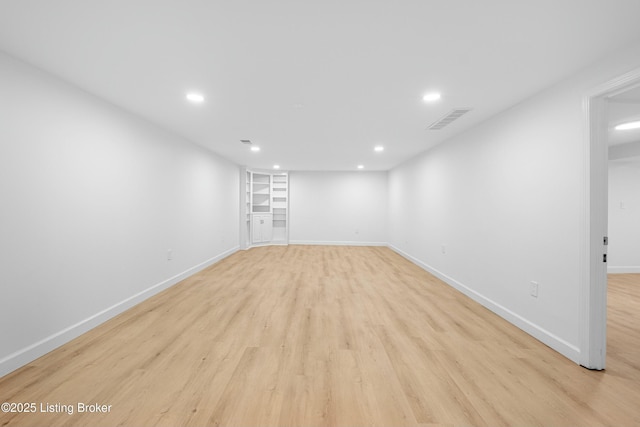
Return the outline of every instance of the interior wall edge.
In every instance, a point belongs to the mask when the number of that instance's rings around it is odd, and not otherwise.
[[[0,378],[22,367],[107,321],[191,276],[233,254],[239,250],[239,246],[235,246],[170,278],[158,283],[111,306],[77,323],[13,353],[0,360]]]
[[[461,292],[473,300],[551,348],[579,365],[580,357],[580,349],[576,346],[566,341],[536,324],[503,306],[475,291],[470,287],[439,271],[423,261],[413,256],[390,244],[389,243],[388,247],[406,259],[432,274],[450,286]]]

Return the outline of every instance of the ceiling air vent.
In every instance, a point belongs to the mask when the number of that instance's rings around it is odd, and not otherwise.
[[[443,117],[431,124],[428,128],[430,130],[439,130],[450,124],[452,122],[458,119],[458,118],[472,110],[471,108],[458,108],[454,109]]]
[[[243,139],[239,141],[244,144],[250,145],[253,143],[249,140],[247,139]]]

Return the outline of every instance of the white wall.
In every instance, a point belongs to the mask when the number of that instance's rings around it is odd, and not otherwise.
[[[359,171],[349,172],[297,172],[290,172],[290,244],[338,244],[361,245],[384,245],[387,240],[386,230],[387,222],[387,173]]]
[[[640,273],[640,159],[623,159],[609,162],[609,227],[608,272],[613,273]]]
[[[0,376],[11,371],[205,266],[233,252],[238,246],[238,166],[36,69],[4,55],[0,56]],[[167,249],[173,249],[173,260],[167,261]]]
[[[584,211],[582,204],[583,184],[586,168],[587,143],[584,132],[583,97],[596,86],[640,66],[640,46],[636,45],[617,53],[584,71],[394,169],[389,174],[389,241],[393,248],[573,360],[579,361],[579,266],[581,251],[580,220]],[[539,294],[536,299],[529,294],[531,281],[539,282]]]

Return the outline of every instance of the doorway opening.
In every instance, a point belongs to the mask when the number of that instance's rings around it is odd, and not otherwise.
[[[585,147],[585,181],[583,231],[583,250],[581,262],[580,315],[580,364],[589,369],[601,370],[606,368],[607,279],[608,189],[609,113],[608,104],[610,99],[640,86],[640,68],[610,81],[596,88],[584,97],[585,125],[587,143]]]

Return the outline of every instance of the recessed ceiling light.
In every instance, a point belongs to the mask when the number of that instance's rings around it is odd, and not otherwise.
[[[636,129],[640,128],[640,121],[635,121],[633,122],[629,122],[618,125],[614,128],[617,130],[627,130]]]
[[[201,94],[193,92],[186,94],[186,98],[190,101],[194,103],[202,103],[204,100],[204,96]]]
[[[373,148],[375,152],[380,152],[384,151],[384,147],[382,146],[377,146]]]
[[[436,92],[431,92],[433,93],[428,93],[423,96],[423,100],[426,102],[433,102],[438,100],[441,98],[441,94]]]
[[[280,169],[280,165],[277,165],[277,164],[273,166],[273,169]]]
[[[361,164],[356,167],[359,169],[363,169],[364,167],[364,165],[361,165]]]
[[[260,151],[260,147],[256,146],[251,146],[250,150],[254,152],[258,152]]]

